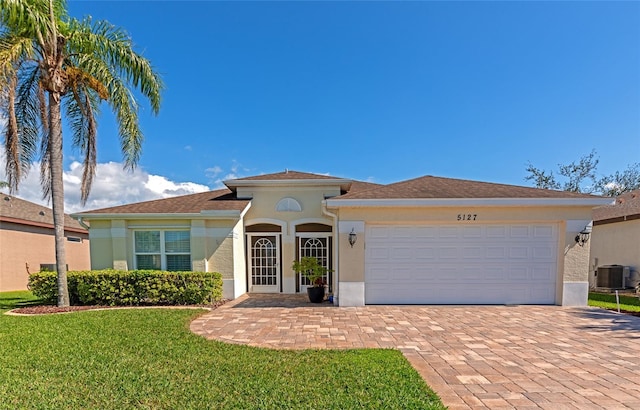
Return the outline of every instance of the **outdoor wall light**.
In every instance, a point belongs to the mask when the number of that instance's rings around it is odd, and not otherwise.
[[[580,246],[584,246],[585,243],[589,240],[590,234],[591,232],[585,227],[575,238],[576,243]]]
[[[355,232],[354,228],[352,228],[352,229],[348,236],[348,241],[351,247],[352,249],[357,240],[357,235]]]

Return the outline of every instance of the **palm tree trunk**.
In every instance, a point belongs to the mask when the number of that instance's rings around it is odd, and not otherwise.
[[[49,160],[51,180],[51,193],[55,235],[55,243],[58,295],[58,306],[65,307],[70,305],[69,294],[67,284],[66,255],[65,246],[64,223],[64,196],[63,173],[62,130],[60,97],[60,93],[50,92],[49,97],[49,135],[50,141]]]

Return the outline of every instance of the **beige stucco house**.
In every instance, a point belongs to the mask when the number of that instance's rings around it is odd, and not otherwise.
[[[53,217],[52,209],[2,193],[0,197],[0,291],[27,290],[28,274],[38,272],[43,267],[55,269],[55,253]],[[65,244],[67,263],[70,270],[86,270],[90,268],[89,241],[89,232],[75,220],[65,214]]]
[[[592,208],[609,202],[605,199],[587,195],[489,183],[426,176],[389,185],[380,185],[321,175],[292,171],[225,181],[226,189],[79,213],[73,217],[90,222],[92,268],[200,270],[221,272],[224,280],[224,297],[235,298],[247,292],[297,293],[306,291],[307,282],[291,269],[292,261],[303,256],[315,256],[334,271],[328,277],[328,290],[340,306],[358,306],[366,304],[539,304],[584,305],[588,297],[589,245],[580,246],[573,238],[591,222]]]
[[[593,224],[591,244],[591,286],[595,288],[597,284],[595,276],[599,266],[618,265],[629,267],[628,274],[626,271],[629,286],[635,286],[640,278],[639,269],[640,271],[640,189],[620,195],[612,205],[608,205],[595,208],[593,212]]]

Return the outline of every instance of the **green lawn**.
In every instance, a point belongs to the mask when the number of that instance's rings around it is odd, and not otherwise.
[[[0,315],[0,409],[30,408],[35,409],[79,408],[86,409],[435,409],[443,409],[441,402],[399,352],[394,350],[374,349],[342,351],[275,351],[208,341],[191,333],[188,328],[189,320],[201,313],[191,310],[132,309],[128,310],[89,311],[55,315],[23,317]],[[27,292],[0,293],[0,312],[20,304],[33,303],[33,297]]]
[[[593,306],[617,310],[616,298],[615,294],[606,294],[589,292],[588,306]],[[619,298],[621,310],[636,312],[640,312],[640,300],[635,296],[624,296],[620,295]]]

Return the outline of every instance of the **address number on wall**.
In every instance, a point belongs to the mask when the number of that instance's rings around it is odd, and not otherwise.
[[[457,217],[457,221],[475,221],[477,218],[477,214],[458,214]]]

